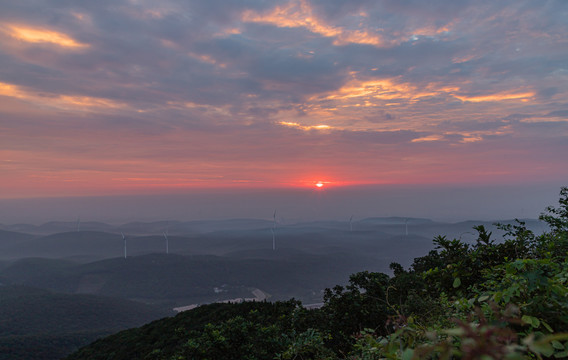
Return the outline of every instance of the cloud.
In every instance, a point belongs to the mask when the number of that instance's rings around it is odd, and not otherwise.
[[[545,115],[548,117],[555,117],[568,119],[568,110],[556,110],[558,111],[552,111]]]
[[[314,130],[329,130],[333,128],[328,125],[323,125],[325,124],[317,125],[302,125],[298,123],[292,122],[285,122],[283,121],[278,124],[285,126],[300,129],[305,131]]]
[[[453,96],[460,100],[470,102],[494,102],[512,100],[523,101],[527,101],[536,95],[534,92],[524,92],[520,93],[503,93],[489,94],[466,96],[468,95],[460,95],[454,94]]]
[[[285,28],[303,28],[313,33],[326,37],[333,38],[333,44],[339,46],[352,43],[375,46],[387,46],[379,33],[370,31],[366,29],[349,29],[344,27],[329,24],[323,19],[319,18],[308,1],[304,0],[295,0],[284,4],[275,6],[273,9],[262,13],[252,10],[244,11],[241,18],[243,22],[262,23]],[[364,17],[363,14],[358,16]]]
[[[555,167],[562,161],[557,154],[566,153],[566,98],[568,94],[567,5],[555,0],[543,5],[528,1],[481,2],[437,0],[426,3],[422,1],[312,0],[270,1],[127,1],[67,2],[39,0],[32,5],[28,2],[5,2],[0,7],[0,140],[11,162],[7,167],[22,176],[51,176],[84,180],[88,189],[88,175],[101,182],[101,187],[127,186],[127,179],[156,179],[156,172],[175,179],[208,179],[217,185],[243,180],[273,183],[280,178],[290,183],[319,171],[346,178],[349,173],[363,182],[393,181],[428,175],[428,181],[444,181],[445,175],[458,182],[487,165],[493,173],[503,166],[513,179],[524,169],[568,175]],[[374,171],[376,167],[389,176],[386,180]],[[549,167],[536,157],[551,159]]]
[[[84,48],[89,46],[88,44],[80,43],[69,36],[63,33],[52,30],[27,27],[11,24],[4,25],[5,30],[3,30],[4,34],[19,41],[35,44],[53,44],[65,48]]]
[[[502,118],[505,120],[513,121],[517,121],[532,118],[536,116],[532,114],[512,114]]]

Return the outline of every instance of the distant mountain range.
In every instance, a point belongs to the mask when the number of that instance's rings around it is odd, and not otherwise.
[[[51,222],[40,225],[21,224],[9,225],[0,225],[0,260],[11,260],[28,257],[65,258],[83,262],[123,256],[124,246],[121,233],[127,237],[127,252],[129,256],[166,252],[166,240],[163,233],[168,233],[169,250],[173,253],[184,254],[210,254],[219,255],[256,249],[271,249],[273,221],[258,219],[232,219],[226,220],[179,222],[175,221],[135,222],[119,225],[113,225],[97,222]],[[442,223],[420,218],[389,217],[385,218],[368,218],[351,222],[323,221],[289,224],[276,224],[276,240],[278,249],[291,248],[315,254],[332,251],[343,251],[356,254],[383,253],[397,244],[403,246],[410,241],[420,248],[410,254],[409,258],[398,260],[409,264],[410,256],[417,255],[430,246],[432,237],[440,234],[472,241],[476,238],[472,229],[476,225],[483,225],[495,232],[499,232],[491,222],[470,221],[457,223]],[[539,233],[546,229],[538,220],[525,220],[529,228]]]
[[[275,233],[276,250],[272,250],[272,221],[252,219],[236,219],[224,221],[169,222],[163,221],[146,223],[140,222],[116,225],[93,222],[74,223],[70,222],[52,222],[41,225],[3,225],[0,231],[0,283],[29,285],[69,293],[87,293],[141,300],[150,303],[161,303],[165,306],[183,306],[187,302],[210,302],[221,299],[212,290],[224,284],[228,285],[227,298],[246,293],[252,288],[258,288],[272,295],[273,299],[301,298],[307,301],[317,301],[324,287],[346,282],[351,273],[364,270],[389,272],[389,264],[395,261],[407,267],[415,257],[423,255],[433,248],[432,238],[440,233],[467,241],[475,241],[474,225],[484,225],[492,231],[502,234],[492,223],[482,222],[441,223],[426,219],[390,217],[386,218],[369,218],[352,222],[324,221],[290,224],[276,224]],[[543,224],[535,220],[527,220],[527,225],[538,233]],[[126,235],[127,259],[124,259],[124,243],[121,233]],[[50,231],[69,230],[73,225],[76,230],[43,234],[39,233]],[[169,233],[167,255],[165,232]],[[17,229],[31,231],[27,233],[13,231]]]
[[[112,225],[100,222],[84,221],[72,221],[68,222],[54,221],[39,225],[25,224],[0,224],[0,230],[38,235],[46,235],[63,232],[86,231],[95,231],[117,233],[123,232],[133,235],[142,235],[161,234],[166,231],[170,234],[186,235],[225,231],[238,231],[268,228],[273,227],[273,221],[261,219],[244,219],[182,221],[131,222],[119,225]],[[383,217],[372,217],[352,221],[353,229],[365,229],[371,227],[401,225],[408,223],[409,227],[424,226],[455,227],[484,224],[490,225],[496,222],[509,223],[514,220],[486,221],[477,221],[473,220],[455,223],[438,222],[425,218]],[[277,222],[277,228],[306,228],[337,229],[350,230],[349,221],[309,221],[311,222],[290,223],[282,224]],[[545,225],[534,219],[524,219],[530,226],[542,227]]]

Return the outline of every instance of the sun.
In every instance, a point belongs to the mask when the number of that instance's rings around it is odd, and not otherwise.
[[[318,182],[314,185],[318,188],[321,188],[325,185],[320,181]]]

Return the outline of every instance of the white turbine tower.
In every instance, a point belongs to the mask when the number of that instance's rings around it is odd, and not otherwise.
[[[272,248],[274,252],[276,246],[275,244],[275,240],[276,222],[276,211],[275,209],[273,216],[273,226],[271,230],[272,232],[272,239],[273,241]]]
[[[167,233],[167,229],[166,232],[163,233],[163,235],[166,241],[166,254],[169,254],[169,241]]]
[[[125,235],[121,232],[122,237],[124,242],[124,257],[126,260],[127,254],[127,244]]]
[[[349,227],[351,233],[353,231],[352,224],[353,216],[352,214],[349,220]]]

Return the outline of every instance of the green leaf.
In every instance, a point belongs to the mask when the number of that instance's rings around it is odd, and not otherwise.
[[[413,356],[414,350],[409,348],[408,348],[404,350],[402,354],[402,360],[411,360]]]
[[[522,321],[526,324],[530,324],[532,327],[537,328],[540,326],[540,321],[538,318],[531,316],[527,315],[523,315],[522,317]]]
[[[551,343],[552,345],[555,349],[564,350],[564,346],[559,341],[555,340],[554,339]]]
[[[539,354],[541,354],[547,357],[549,357],[553,355],[554,354],[554,350],[552,346],[548,343],[535,343],[531,346],[531,350]]]
[[[453,285],[454,288],[458,288],[461,284],[461,279],[458,277],[457,276],[454,280]]]

